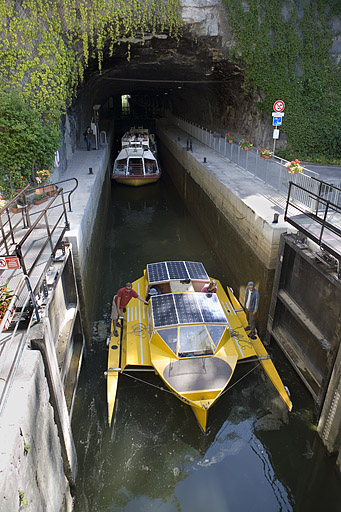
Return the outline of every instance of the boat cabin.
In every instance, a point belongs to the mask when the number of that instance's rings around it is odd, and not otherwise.
[[[220,301],[215,293],[201,293],[202,287],[210,281],[202,263],[184,262],[164,262],[147,265],[151,310],[149,320],[149,341],[156,333],[173,353],[177,358],[185,358],[214,355],[225,332],[228,325],[227,319]],[[152,295],[150,290],[155,291]]]

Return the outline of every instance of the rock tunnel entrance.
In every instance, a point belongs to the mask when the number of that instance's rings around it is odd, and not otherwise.
[[[129,99],[129,112],[131,117],[141,120],[161,116],[166,110],[213,130],[219,128],[233,129],[234,133],[241,133],[245,136],[256,128],[250,124],[250,113],[254,99],[244,93],[244,70],[229,59],[227,50],[222,47],[220,38],[196,38],[192,36],[184,37],[177,41],[164,35],[158,35],[145,38],[144,44],[137,42],[131,45],[131,58],[127,60],[127,44],[118,45],[112,58],[104,57],[103,67],[100,73],[94,60],[85,73],[84,81],[71,112],[81,133],[92,117],[94,104],[98,107],[102,122],[120,118],[123,113],[121,95],[127,95]]]

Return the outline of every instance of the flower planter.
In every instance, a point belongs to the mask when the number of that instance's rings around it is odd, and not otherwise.
[[[250,149],[247,147],[241,147],[242,150],[248,151]]]
[[[42,193],[46,193],[50,196],[52,196],[56,193],[57,189],[56,185],[52,184],[51,185],[47,185],[43,187],[42,192]]]
[[[17,207],[13,206],[12,209],[12,213],[17,214],[17,213],[21,213],[24,210],[28,210],[30,209],[30,205],[24,205],[26,206]]]
[[[228,143],[232,143],[233,142],[232,138],[231,141],[229,138],[227,141]]]
[[[48,197],[45,197],[41,199],[34,199],[34,201],[33,201],[35,205],[39,205],[47,201],[48,199]]]
[[[262,158],[266,160],[269,160],[270,158],[270,156],[268,155],[260,155],[261,157]]]

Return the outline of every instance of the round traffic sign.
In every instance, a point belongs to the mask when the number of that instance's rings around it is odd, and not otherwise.
[[[280,100],[278,100],[274,103],[273,107],[274,111],[278,113],[282,112],[285,108],[285,104],[284,101]]]

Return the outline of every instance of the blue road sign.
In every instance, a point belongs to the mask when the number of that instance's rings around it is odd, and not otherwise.
[[[274,116],[273,119],[273,126],[280,126],[282,123],[282,117],[280,116]]]

